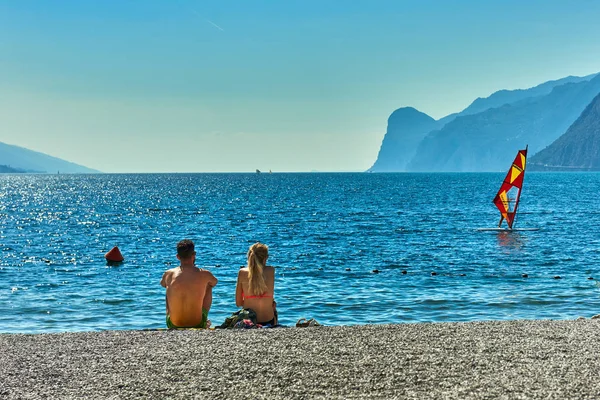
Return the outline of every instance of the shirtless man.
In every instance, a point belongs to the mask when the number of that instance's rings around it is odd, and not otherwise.
[[[166,324],[169,329],[184,328],[207,328],[208,313],[212,303],[212,288],[217,284],[217,280],[211,272],[195,267],[196,254],[193,241],[185,239],[177,243],[177,257],[180,262],[180,266],[166,271],[161,280],[161,285],[166,288]]]

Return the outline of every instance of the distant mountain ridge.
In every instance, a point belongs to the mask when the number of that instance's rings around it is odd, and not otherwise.
[[[596,76],[592,80],[575,83],[569,83],[556,87],[547,95],[528,98],[496,108],[492,108],[476,114],[459,117],[446,125],[440,130],[429,133],[418,146],[415,156],[408,166],[406,170],[417,171],[466,172],[493,171],[501,171],[505,169],[506,159],[510,159],[515,150],[529,144],[530,154],[534,154],[550,144],[566,131],[591,101],[600,91],[600,76]]]
[[[586,108],[578,119],[570,126],[566,132],[550,145],[533,156],[528,163],[528,169],[535,171],[596,171],[600,170],[600,95],[599,93]]]
[[[506,155],[528,143],[533,153],[549,144],[564,132],[600,90],[600,74],[592,74],[584,77],[569,76],[561,79],[549,81],[528,89],[500,90],[485,98],[478,98],[461,112],[449,115],[434,122],[421,117],[422,125],[409,127],[401,117],[408,113],[399,114],[397,118],[392,118],[400,109],[395,111],[388,121],[388,127],[377,158],[369,172],[420,171],[494,171],[503,169]],[[410,107],[413,115],[420,112]]]
[[[556,87],[569,83],[576,83],[590,81],[599,74],[591,74],[583,77],[570,76],[555,80],[548,81],[533,87],[527,89],[501,90],[495,92],[486,98],[477,98],[464,110],[457,114],[451,114],[450,116],[442,118],[442,120],[451,116],[459,116],[470,115],[485,111],[491,108],[495,108],[500,107],[506,104],[514,103],[528,98],[547,95]]]
[[[21,173],[34,172],[38,172],[36,171],[29,171],[17,168],[14,168],[9,165],[0,165],[0,173]]]
[[[99,173],[99,171],[77,164],[67,161],[42,153],[34,151],[21,147],[0,142],[0,164],[16,171],[0,171],[1,172],[30,172],[53,173],[61,172],[62,173]]]

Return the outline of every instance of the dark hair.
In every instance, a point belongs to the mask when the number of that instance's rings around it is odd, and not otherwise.
[[[185,239],[178,242],[177,247],[177,255],[182,259],[188,259],[192,256],[194,255],[195,251],[194,242],[188,239]]]

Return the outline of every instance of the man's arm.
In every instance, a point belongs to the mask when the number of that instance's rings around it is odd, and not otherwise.
[[[168,277],[169,275],[169,271],[166,271],[163,275],[160,282],[161,286],[165,287],[166,289]],[[165,293],[165,297],[166,313],[168,316],[169,312],[168,298]]]
[[[161,286],[165,287],[166,289],[167,283],[167,278],[169,271],[166,271],[163,275],[160,282]]]
[[[212,288],[213,287],[217,285],[218,281],[217,279],[211,272],[207,271],[209,275],[208,286]]]
[[[212,303],[212,289],[218,282],[216,278],[214,276],[210,271],[203,271],[206,273],[207,277],[207,285],[205,295],[203,301],[203,308],[207,311],[209,311],[211,307]]]

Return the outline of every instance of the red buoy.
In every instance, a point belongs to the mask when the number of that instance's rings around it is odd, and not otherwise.
[[[122,254],[117,246],[114,246],[110,251],[105,254],[105,258],[107,261],[116,262],[120,262],[124,260],[124,258]]]

